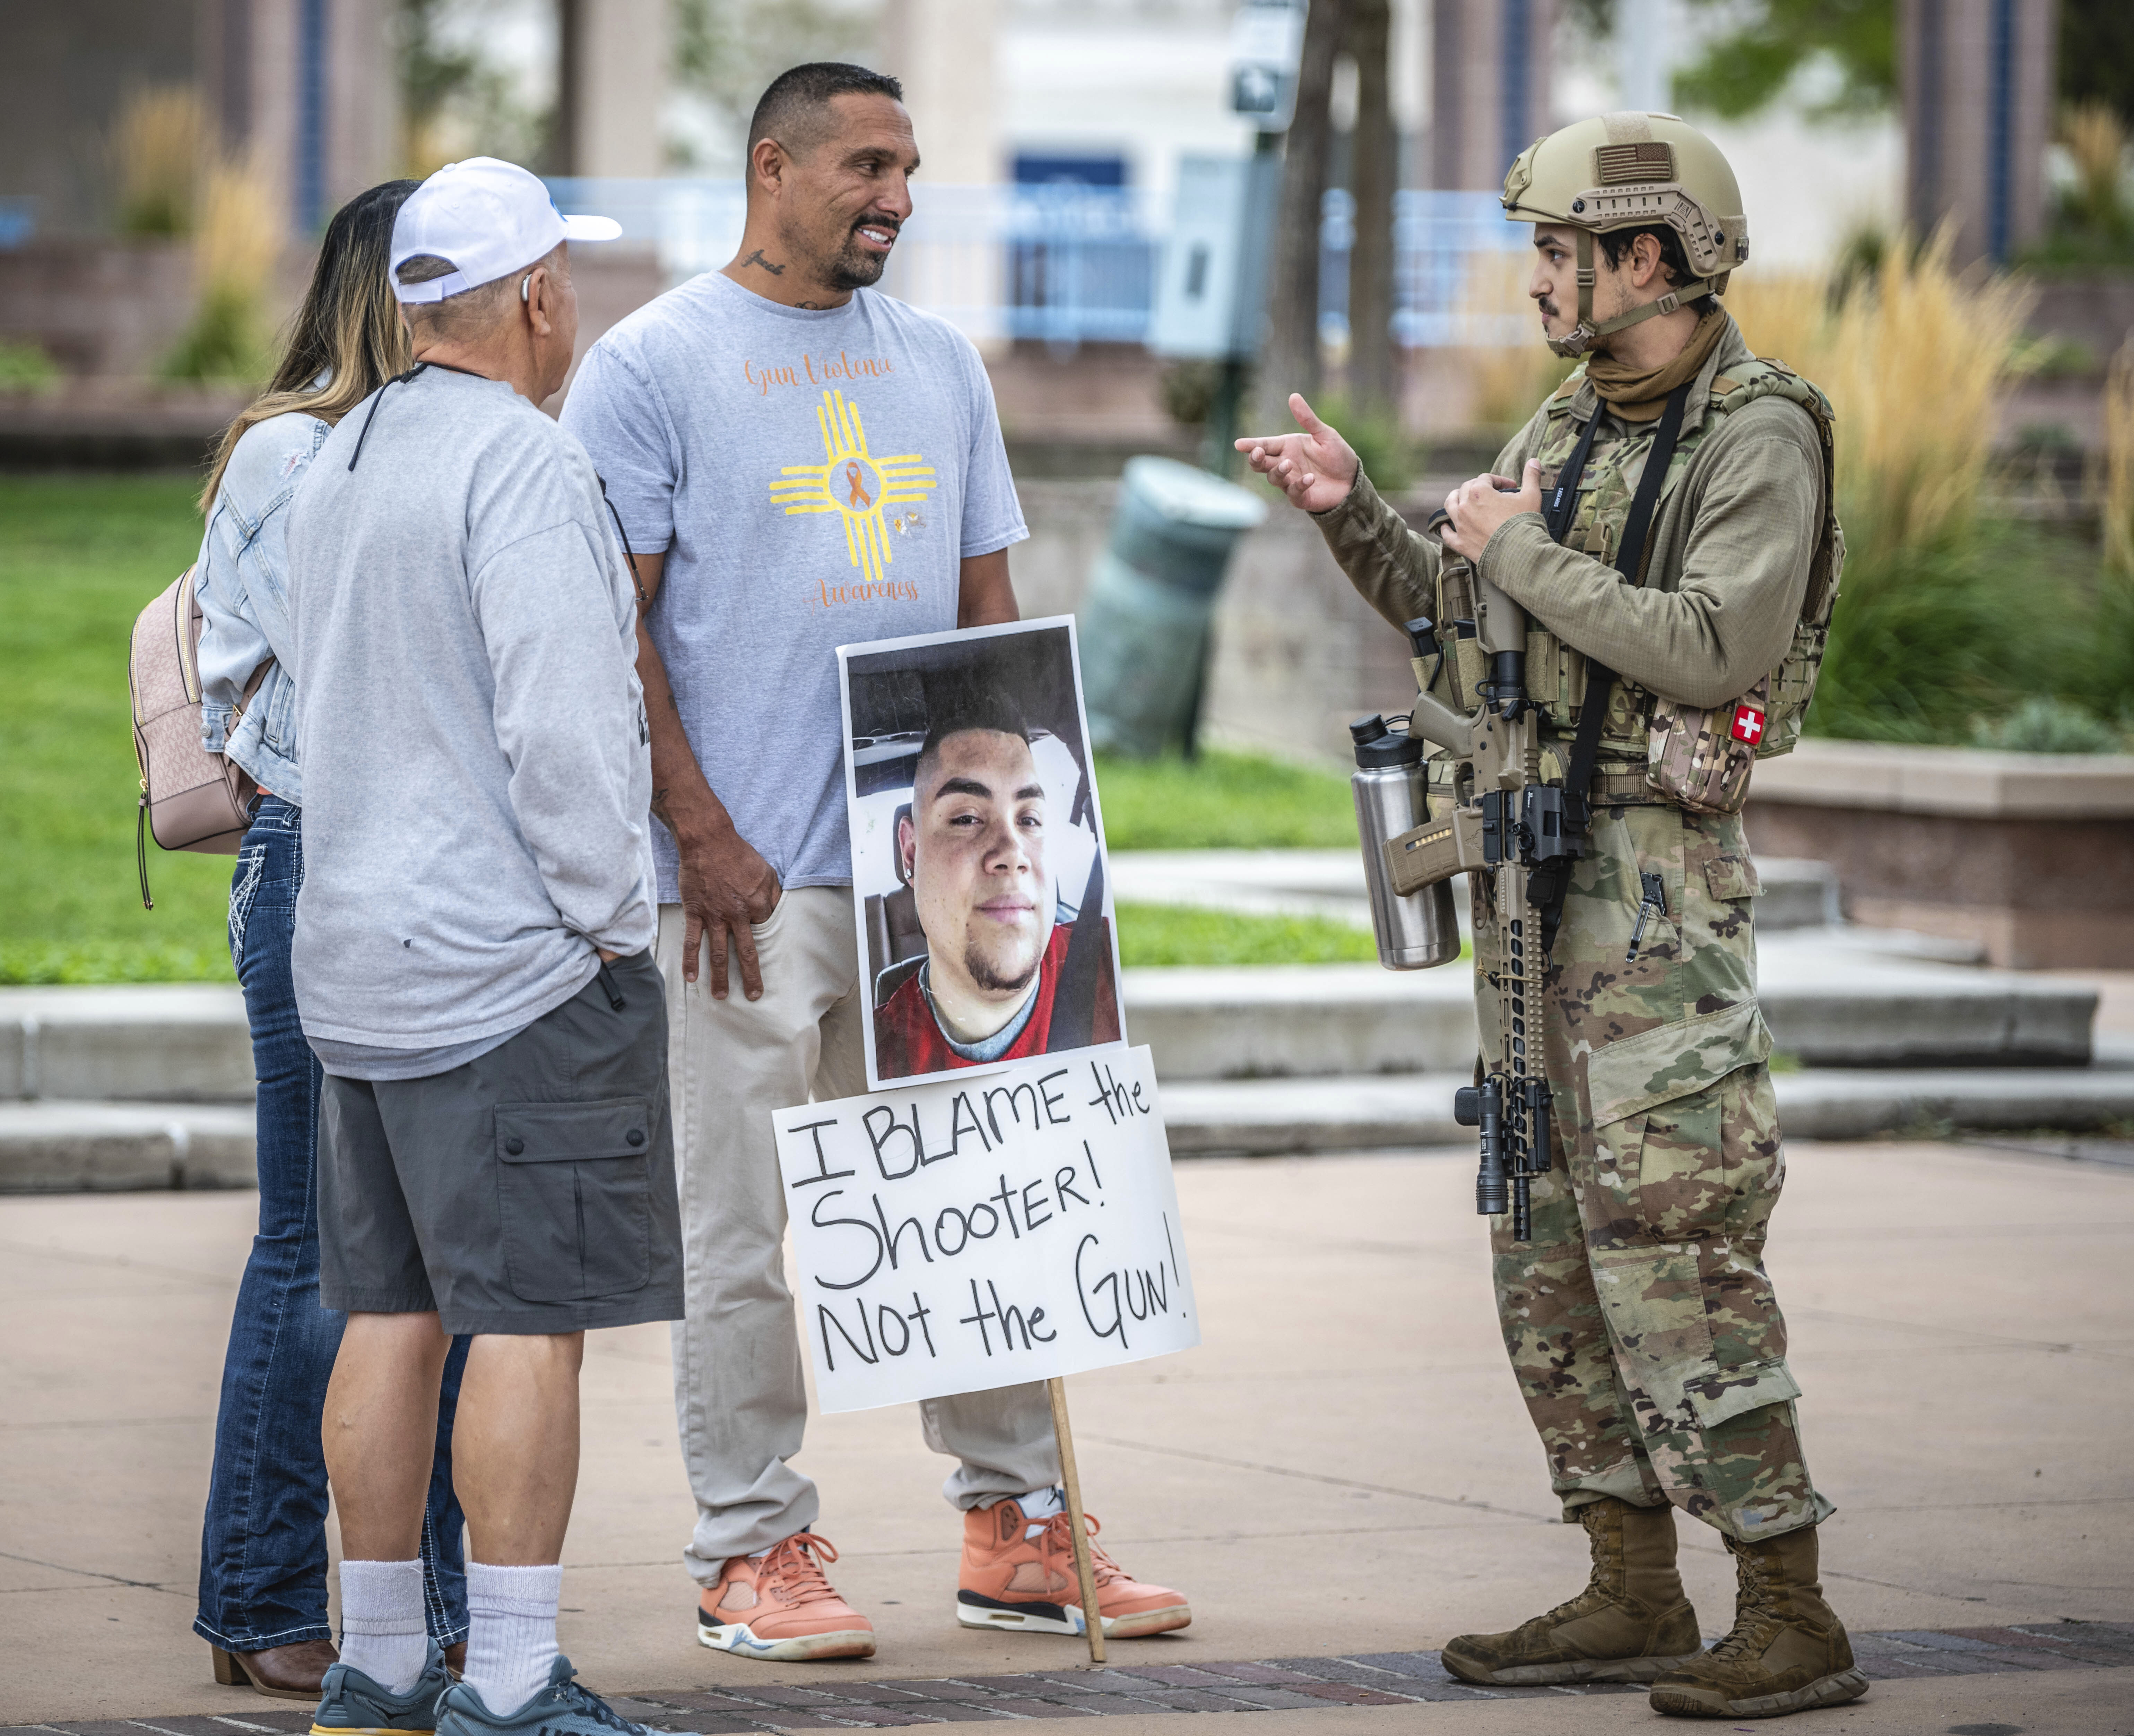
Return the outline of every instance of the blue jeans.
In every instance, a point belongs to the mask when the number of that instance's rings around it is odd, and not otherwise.
[[[316,1141],[322,1075],[300,1026],[290,966],[295,904],[302,875],[300,810],[277,797],[260,797],[239,853],[229,904],[229,945],[245,999],[256,1063],[259,1226],[240,1285],[225,1360],[203,1540],[197,1634],[238,1654],[331,1637],[326,1589],[328,1483],[320,1434],[324,1400],[345,1318],[320,1306]],[[467,1633],[461,1515],[451,1487],[450,1439],[468,1340],[456,1340],[444,1368],[435,1460],[422,1539],[429,1632],[444,1647]]]

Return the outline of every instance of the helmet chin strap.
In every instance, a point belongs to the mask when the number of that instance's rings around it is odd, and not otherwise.
[[[1575,357],[1586,354],[1603,338],[1649,318],[1673,312],[1683,305],[1716,292],[1715,280],[1698,278],[1673,288],[1660,297],[1597,325],[1593,321],[1593,293],[1596,281],[1594,231],[1581,228],[1576,231],[1576,245],[1578,321],[1572,331],[1562,338],[1548,338],[1548,347],[1559,356]]]

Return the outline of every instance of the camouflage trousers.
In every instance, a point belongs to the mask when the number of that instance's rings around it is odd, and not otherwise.
[[[1657,803],[1596,813],[1592,851],[1577,863],[1546,979],[1545,1056],[1554,1103],[1555,1168],[1533,1183],[1533,1240],[1514,1247],[1508,1216],[1494,1221],[1494,1283],[1507,1348],[1566,1512],[1610,1494],[1644,1507],[1668,1501],[1737,1539],[1752,1540],[1818,1522],[1832,1510],[1810,1483],[1801,1447],[1783,1319],[1762,1260],[1769,1221],[1784,1181],[1783,1149],[1766,1059],[1771,1044],[1756,1005],[1751,900],[1759,887],[1737,816],[1702,816]],[[1486,1056],[1493,1052],[1499,1001],[1489,981],[1499,935],[1487,886],[1475,876],[1477,994]],[[1648,875],[1658,875],[1666,910],[1649,918],[1635,963],[1625,961]]]

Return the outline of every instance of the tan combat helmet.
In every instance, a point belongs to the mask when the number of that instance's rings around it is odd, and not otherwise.
[[[1508,221],[1568,225],[1576,230],[1577,326],[1567,337],[1548,341],[1559,355],[1581,355],[1603,336],[1705,296],[1723,293],[1729,273],[1748,259],[1749,237],[1737,180],[1722,154],[1704,134],[1673,115],[1626,110],[1581,121],[1539,138],[1517,158],[1507,175],[1501,199]],[[1676,230],[1697,278],[1656,300],[1596,326],[1593,319],[1594,235],[1664,224]]]

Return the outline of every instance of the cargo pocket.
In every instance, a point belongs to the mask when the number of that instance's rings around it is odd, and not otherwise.
[[[647,1097],[624,1097],[578,1102],[534,1101],[500,1104],[495,1115],[500,1211],[508,1275],[514,1294],[527,1302],[580,1302],[624,1294],[642,1288],[649,1280],[650,1217],[648,1158],[654,1126],[653,1104]]]
[[[1716,901],[1734,901],[1755,897],[1762,894],[1761,881],[1750,856],[1745,852],[1726,852],[1707,858],[1704,867],[1708,892]]]
[[[1685,1383],[1687,1395],[1701,1426],[1707,1429],[1768,1405],[1799,1398],[1802,1391],[1783,1358],[1699,1374]]]
[[[1800,1395],[1800,1390],[1782,1356],[1726,1365],[1712,1319],[1714,1285],[1706,1264],[1711,1253],[1693,1245],[1593,1251],[1591,1268],[1619,1369],[1632,1391],[1632,1406],[1644,1435],[1702,1435],[1739,1416]]]
[[[1752,1003],[1641,1034],[1592,1057],[1595,1110],[1628,1109],[1597,1132],[1587,1221],[1591,1265],[1616,1358],[1646,1435],[1699,1435],[1750,1411],[1799,1395],[1784,1361],[1784,1328],[1760,1260],[1763,1234],[1784,1169],[1775,1138],[1766,1138],[1769,1082],[1741,1071],[1769,1046]],[[1616,1049],[1627,1049],[1613,1078],[1598,1063]],[[1656,1083],[1672,1070],[1682,1076],[1673,1086]]]
[[[1717,1374],[1712,1330],[1707,1320],[1698,1250],[1693,1245],[1625,1247],[1591,1252],[1591,1269],[1616,1361],[1630,1391],[1633,1409],[1645,1437],[1694,1432],[1702,1426],[1690,1400],[1689,1387],[1707,1382]]]
[[[1755,1001],[1747,1000],[1625,1037],[1594,1051],[1588,1061],[1589,1094],[1594,1124],[1600,1128],[1713,1085],[1737,1068],[1767,1059],[1773,1044]]]

